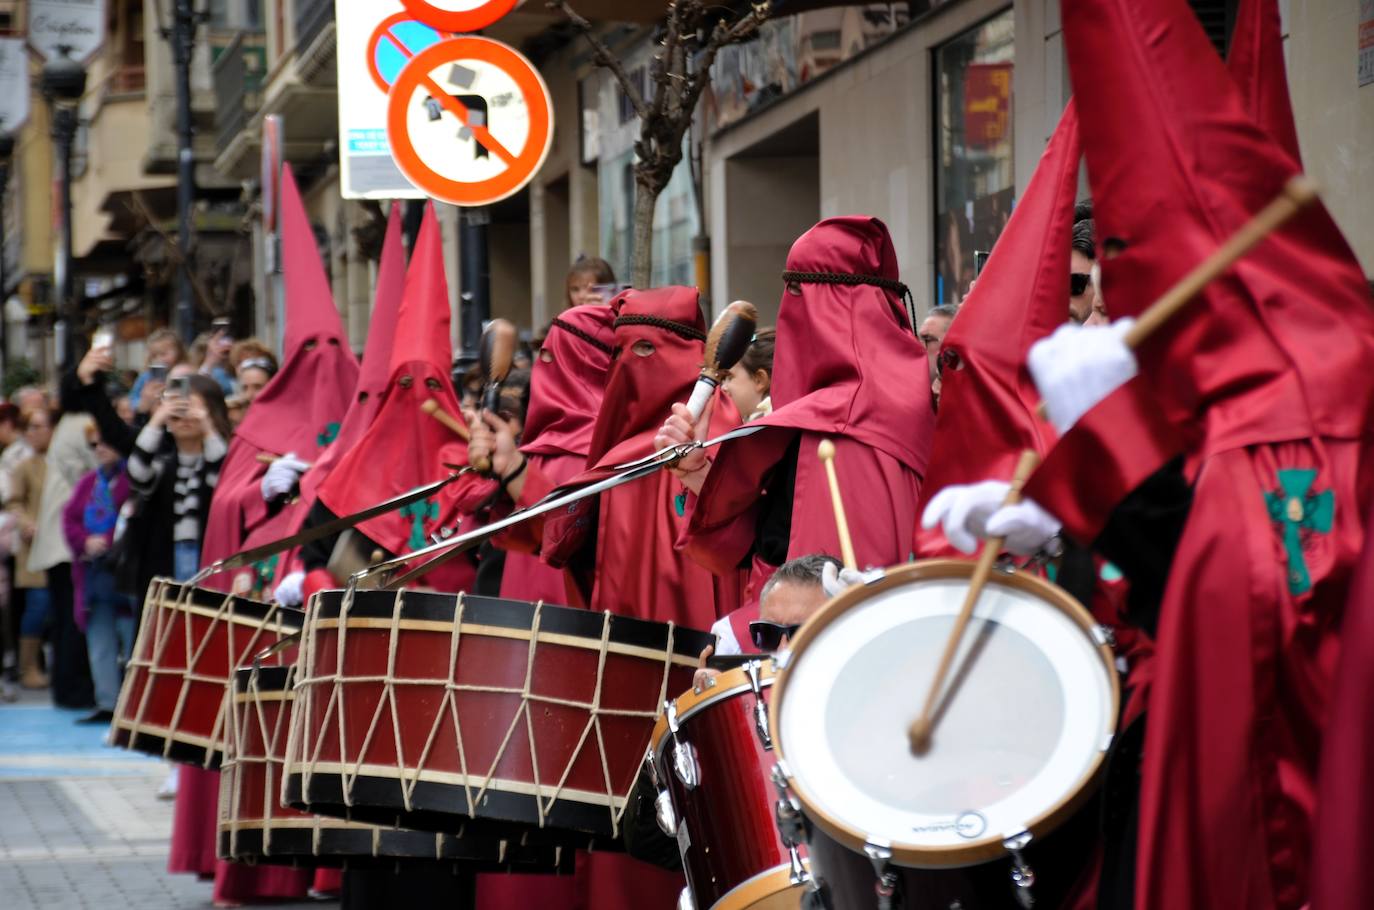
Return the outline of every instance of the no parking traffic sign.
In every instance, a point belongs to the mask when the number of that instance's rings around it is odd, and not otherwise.
[[[395,79],[388,98],[387,137],[395,164],[412,183],[436,199],[464,206],[484,205],[506,198],[525,186],[543,163],[551,146],[553,123],[551,96],[541,76],[526,58],[505,44],[476,36],[460,36],[434,44],[415,55]]]

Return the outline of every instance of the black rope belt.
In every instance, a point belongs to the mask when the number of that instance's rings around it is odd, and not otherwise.
[[[558,318],[554,318],[551,323],[551,328],[557,328],[567,332],[606,354],[609,356],[613,354],[613,346],[595,337],[589,333]]]
[[[705,332],[692,326],[665,318],[649,315],[628,314],[618,317],[613,324],[613,328],[629,325],[646,325],[666,330],[688,340],[705,341],[707,337]]]
[[[865,285],[874,286],[897,294],[903,301],[909,319],[912,332],[916,333],[916,314],[914,298],[907,285],[897,280],[877,276],[848,273],[809,272],[786,270],[781,273],[785,283],[806,283],[831,284],[849,286]]]

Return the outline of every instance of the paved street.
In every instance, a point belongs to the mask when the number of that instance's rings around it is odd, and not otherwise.
[[[95,910],[188,910],[211,907],[211,884],[188,876],[167,874],[166,860],[173,805],[154,796],[166,769],[158,760],[104,746],[105,728],[73,724],[80,713],[50,707],[46,695],[25,694],[17,704],[0,704],[0,907],[10,910],[37,908],[91,908]],[[321,908],[313,904],[276,905],[285,908]]]

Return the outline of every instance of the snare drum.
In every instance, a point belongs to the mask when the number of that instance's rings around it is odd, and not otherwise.
[[[707,633],[610,614],[486,597],[410,592],[326,591],[313,600],[305,634],[288,750],[284,796],[291,805],[315,812],[422,830],[525,832],[527,841],[585,848],[615,848],[620,832],[620,820],[666,696],[689,686],[698,654],[712,639]]]
[[[784,799],[778,817],[786,841],[807,841],[817,894],[831,907],[872,907],[877,893],[893,908],[1007,907],[1060,905],[1091,858],[1095,818],[1079,810],[1093,793],[1115,730],[1120,692],[1107,633],[1064,591],[1030,574],[993,572],[969,624],[937,705],[929,749],[919,756],[911,751],[907,730],[922,708],[974,567],[969,562],[933,560],[895,568],[834,598],[798,632],[775,685],[770,716],[778,760],[775,778]]]
[[[452,866],[455,872],[497,871],[571,874],[575,853],[556,847],[532,847],[496,838],[466,837],[368,825],[295,811],[280,804],[280,788],[296,667],[256,666],[239,669],[235,674],[222,769],[218,831],[218,856],[236,862],[320,866],[335,865],[358,866],[417,862]]]
[[[766,707],[774,676],[772,659],[761,659],[715,676],[707,690],[689,691],[673,701],[655,727],[651,751],[652,775],[671,799],[671,812],[664,812],[660,795],[659,825],[678,840],[690,893],[678,904],[702,910],[797,910],[808,876],[801,852],[782,843],[774,821],[774,790],[769,778],[774,761]]]
[[[222,755],[226,696],[234,670],[251,662],[253,656],[300,630],[304,614],[296,610],[157,578],[150,585],[143,609],[138,636],[129,662],[111,726],[110,743],[172,760],[218,768]],[[294,660],[294,648],[274,657],[274,662],[288,663]]]

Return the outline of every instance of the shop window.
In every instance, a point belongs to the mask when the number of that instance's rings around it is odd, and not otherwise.
[[[945,304],[961,302],[974,277],[975,252],[988,251],[1008,220],[1014,200],[1012,89],[1014,13],[1009,9],[954,38],[934,51],[936,169],[935,174],[935,302]]]

